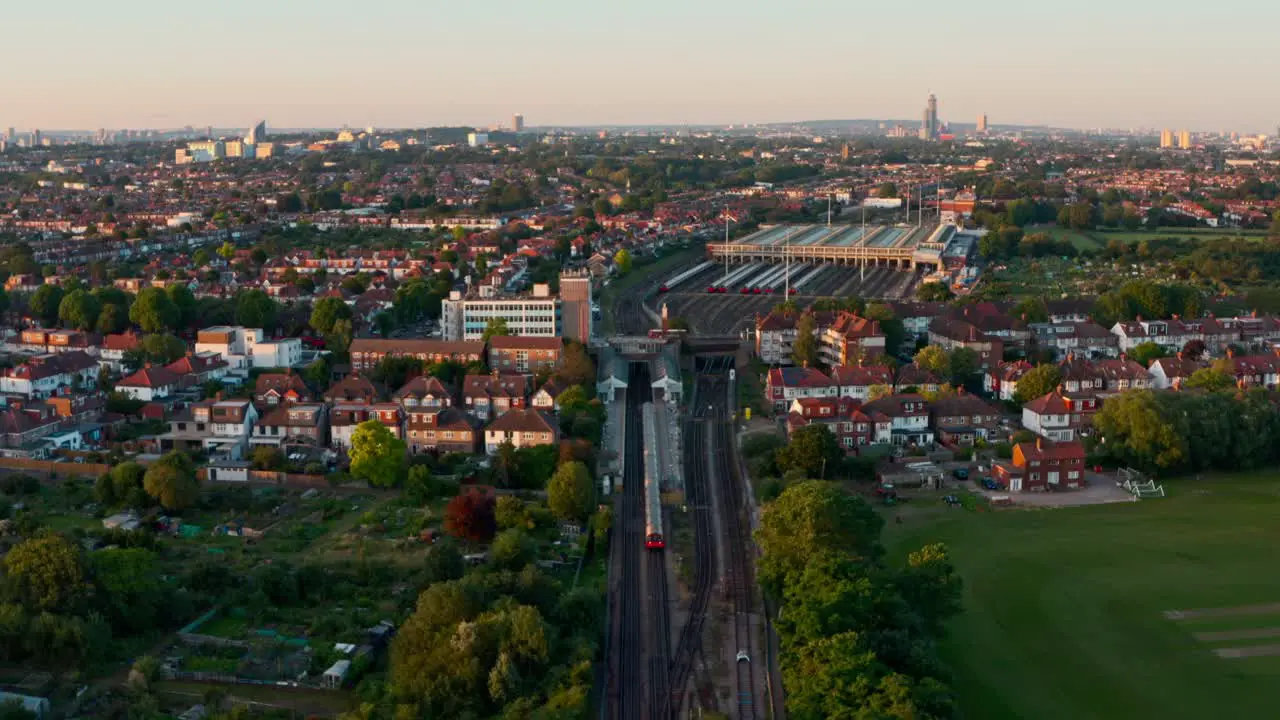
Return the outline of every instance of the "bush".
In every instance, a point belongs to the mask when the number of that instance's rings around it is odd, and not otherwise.
[[[0,477],[0,491],[9,496],[20,495],[30,495],[39,491],[39,480],[33,476],[21,473]]]

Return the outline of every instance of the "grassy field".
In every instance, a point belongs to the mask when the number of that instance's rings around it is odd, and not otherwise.
[[[1259,638],[1265,628],[1280,628],[1280,553],[1275,520],[1280,509],[1280,476],[1266,475],[1197,482],[1169,481],[1170,499],[1071,509],[982,513],[907,507],[901,524],[889,523],[889,544],[898,556],[928,541],[946,541],[965,582],[964,614],[954,621],[942,654],[954,671],[953,685],[967,718],[1195,718],[1272,716],[1275,711],[1275,688],[1280,679],[1280,656],[1223,658],[1214,650],[1280,644],[1280,638]],[[1171,619],[1165,611],[1231,607],[1205,617]],[[1230,630],[1261,630],[1243,638],[1199,635]],[[1272,608],[1244,607],[1276,603]]]
[[[1206,228],[1165,228],[1154,230],[1129,231],[1125,230],[1101,230],[1085,231],[1053,226],[1028,228],[1027,232],[1045,232],[1057,240],[1067,239],[1080,251],[1094,250],[1104,247],[1112,240],[1118,240],[1126,244],[1136,244],[1148,239],[1177,237],[1209,240],[1228,238],[1243,238],[1254,241],[1259,241],[1266,238],[1268,234],[1263,230],[1220,229]]]

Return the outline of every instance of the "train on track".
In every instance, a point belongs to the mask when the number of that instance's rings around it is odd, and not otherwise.
[[[646,526],[645,533],[645,547],[651,550],[661,550],[665,548],[661,500],[661,465],[657,450],[657,424],[654,413],[654,406],[650,403],[645,403],[642,410],[643,429],[644,489]]]

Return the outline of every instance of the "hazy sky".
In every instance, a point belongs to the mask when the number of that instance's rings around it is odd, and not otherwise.
[[[1280,3],[1275,0],[1076,0],[1070,3],[1029,0],[908,1],[808,0],[217,0],[57,0],[50,2],[6,2],[0,60],[0,127],[47,128],[243,126],[260,117],[277,127],[367,125],[389,127],[502,122],[521,111],[529,124],[735,123],[838,118],[918,118],[929,90],[939,95],[941,119],[970,122],[986,111],[993,122],[1088,127],[1160,127],[1273,132],[1280,123]]]

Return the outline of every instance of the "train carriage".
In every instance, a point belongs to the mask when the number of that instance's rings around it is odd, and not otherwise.
[[[657,425],[652,404],[646,403],[643,407],[643,461],[646,527],[645,536],[645,547],[652,550],[660,550],[666,547],[663,529],[661,499],[661,469],[657,451]]]

